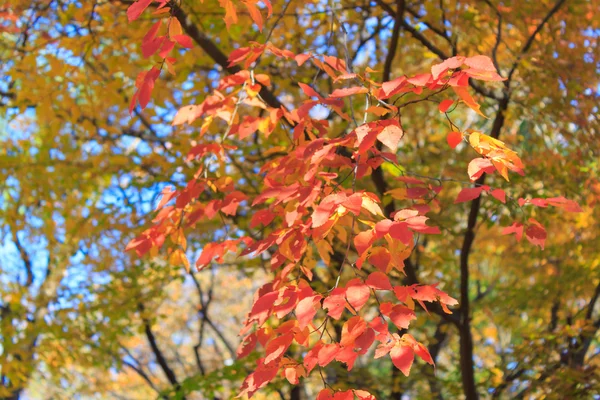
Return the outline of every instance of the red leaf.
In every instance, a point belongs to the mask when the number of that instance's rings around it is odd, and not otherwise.
[[[550,205],[561,208],[568,212],[572,212],[577,213],[584,212],[581,208],[578,203],[572,200],[569,200],[562,196],[558,197],[550,198],[545,199],[548,203]]]
[[[434,364],[433,360],[428,350],[424,345],[420,343],[417,343],[413,345],[413,349],[416,355],[417,355],[426,362],[431,365],[435,365]]]
[[[238,359],[244,358],[245,357],[256,347],[257,341],[257,337],[256,333],[252,333],[246,337],[240,344],[237,350],[236,354]]]
[[[365,283],[373,289],[382,290],[392,290],[392,286],[388,277],[385,273],[377,271],[370,274],[367,279]]]
[[[460,193],[458,195],[454,203],[454,204],[458,204],[459,203],[473,200],[479,197],[484,189],[484,188],[480,186],[481,187],[470,188],[466,188],[462,189]]]
[[[434,79],[438,79],[442,73],[450,69],[455,69],[461,67],[465,60],[465,57],[461,56],[456,56],[447,59],[441,63],[431,66],[431,72]]]
[[[255,212],[255,213],[252,217],[251,221],[250,222],[250,228],[254,228],[260,224],[264,226],[266,226],[270,224],[273,220],[275,216],[275,215],[272,211],[268,210],[259,210]]]
[[[413,77],[407,79],[407,82],[419,87],[424,86],[429,82],[432,77],[432,75],[428,73],[426,74],[422,74],[416,75]]]
[[[333,395],[333,400],[354,400],[354,395],[352,390],[346,390],[348,391],[340,392],[336,392],[334,396]]]
[[[387,97],[391,96],[395,94],[406,85],[407,79],[404,75],[400,77],[395,79],[391,81],[383,82],[382,86],[383,91]]]
[[[391,255],[389,251],[384,247],[374,247],[371,251],[368,259],[370,263],[381,271],[386,272],[391,260]]]
[[[447,138],[447,142],[452,149],[455,149],[462,140],[463,137],[461,132],[453,131],[448,133]]]
[[[412,364],[414,360],[414,353],[411,347],[407,346],[396,345],[391,349],[390,354],[393,363],[405,376],[409,375]]]
[[[411,245],[413,238],[413,233],[408,228],[408,224],[405,222],[396,222],[391,225],[389,232],[391,237],[399,240],[407,246]]]
[[[139,0],[131,5],[127,10],[128,21],[131,22],[137,19],[143,12],[152,2],[154,0]]]
[[[277,300],[279,293],[275,291],[267,293],[259,297],[254,303],[248,318],[248,322],[256,322],[260,326],[267,320],[270,315],[274,305],[274,302]]]
[[[164,40],[163,43],[159,52],[159,56],[162,58],[166,58],[169,53],[170,52],[171,52],[174,47],[174,42],[173,42],[169,40]]]
[[[318,364],[322,367],[328,364],[333,361],[335,357],[340,350],[339,344],[335,343],[325,345],[319,350],[318,355]]]
[[[344,72],[343,73],[347,72],[347,67],[345,61],[333,56],[329,56],[325,55],[323,60],[333,68],[340,72]]]
[[[147,32],[142,41],[142,45],[145,43],[152,41],[156,36],[157,33],[162,23],[161,19],[154,24],[148,32]]]
[[[185,48],[193,48],[193,42],[191,38],[189,36],[185,35],[175,35],[173,38],[179,45]]]
[[[542,249],[544,249],[545,241],[547,237],[547,233],[545,229],[539,222],[532,218],[529,219],[529,224],[525,232],[526,237],[531,244],[539,246]]]
[[[333,393],[331,389],[325,388],[326,389],[322,389],[318,394],[316,398],[316,400],[333,400]]]
[[[358,153],[362,154],[369,150],[375,143],[379,130],[374,127],[372,122],[367,124],[364,124],[356,128],[354,131],[356,134],[357,139],[356,143],[358,146]]]
[[[490,193],[492,196],[504,204],[506,203],[506,196],[505,192],[501,189],[495,189],[490,192]]]
[[[397,305],[392,308],[391,314],[390,312],[389,316],[390,320],[400,329],[406,329],[409,327],[410,321],[416,319],[416,315],[414,311],[405,306],[401,305]]]
[[[322,389],[318,394],[316,398],[316,400],[333,400],[333,392],[331,389],[325,388],[326,389]]]
[[[365,332],[367,328],[366,322],[359,316],[354,316],[344,323],[342,329],[342,333],[340,343],[343,347],[350,346],[354,347],[355,340]]]
[[[230,67],[242,61],[248,56],[251,51],[252,50],[248,47],[242,47],[244,48],[239,48],[232,51],[229,56],[228,60],[229,62],[228,66]]]
[[[359,278],[355,278],[348,282],[346,286],[346,298],[354,310],[358,311],[365,305],[368,300],[370,296],[370,291],[369,287],[362,282]]]
[[[445,99],[447,100],[443,100],[439,105],[438,108],[441,113],[446,113],[449,108],[451,107],[454,102],[454,100],[450,99]],[[453,148],[456,147],[455,145]],[[462,139],[462,134],[461,137]]]
[[[296,309],[296,314],[299,328],[303,329],[310,324],[317,312],[317,309],[320,308],[320,301],[322,297],[319,294],[314,296],[308,297],[303,299],[297,304]]]
[[[394,222],[392,220],[386,219],[380,221],[376,223],[375,228],[374,228],[378,238],[382,237],[389,232],[390,229]]]
[[[336,320],[340,318],[346,306],[345,289],[341,288],[335,288],[331,293],[323,302],[323,308],[328,310],[327,313],[328,315]]]
[[[505,235],[514,233],[516,236],[517,241],[520,241],[522,237],[524,228],[523,224],[515,222],[512,226],[506,227],[502,230],[502,234]]]
[[[302,90],[307,96],[312,97],[316,97],[320,99],[322,99],[322,97],[312,88],[308,85],[300,82],[298,84]]]
[[[365,87],[353,87],[349,88],[343,88],[334,90],[329,97],[331,98],[335,97],[338,98],[350,96],[356,94],[367,93],[368,91],[369,90]]]
[[[265,351],[266,358],[264,360],[264,364],[269,364],[275,361],[277,365],[277,363],[291,344],[293,340],[293,334],[288,333],[273,339],[267,344]]]
[[[361,255],[369,248],[370,248],[375,239],[375,232],[372,230],[361,232],[355,236],[354,240],[354,244],[358,254]]]

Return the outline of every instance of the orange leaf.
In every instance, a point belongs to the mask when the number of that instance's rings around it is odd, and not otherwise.
[[[259,31],[262,31],[263,27],[263,19],[261,14],[260,11],[256,5],[256,1],[254,0],[246,0],[248,1],[243,1],[244,4],[248,10],[250,15],[251,19],[255,22],[259,29]]]
[[[463,137],[461,132],[454,131],[450,132],[449,132],[446,138],[447,142],[452,149],[455,149],[462,140]]]
[[[389,148],[395,153],[398,147],[400,141],[404,135],[404,133],[398,121],[394,120],[384,120],[379,123],[379,127],[383,126],[383,128],[379,134],[377,135],[377,139],[382,143]]]
[[[480,110],[480,105],[477,103],[475,101],[471,95],[466,87],[453,86],[452,89],[456,92],[454,93],[458,94],[462,101],[466,104],[477,113],[485,118],[487,118]]]
[[[180,35],[183,33],[181,24],[177,18],[171,18],[169,22],[169,36],[172,38],[176,36]]]

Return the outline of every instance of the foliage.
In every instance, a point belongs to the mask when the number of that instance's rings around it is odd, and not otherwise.
[[[535,396],[584,397],[598,390],[597,337],[600,321],[595,308],[599,295],[596,214],[600,189],[597,170],[598,26],[591,3],[452,2],[335,4],[320,2],[221,1],[195,5],[163,1],[140,0],[92,3],[60,2],[9,5],[2,13],[4,72],[2,100],[10,120],[1,161],[5,184],[1,214],[12,257],[3,294],[3,396],[18,396],[36,371],[48,371],[59,387],[71,364],[84,376],[92,371],[128,368],[160,396],[186,397],[192,392],[228,396],[249,356],[257,365],[243,374],[240,396],[276,392],[281,396],[328,399],[424,397]],[[232,367],[207,361],[223,350],[232,352],[235,330],[241,328],[237,362]],[[205,354],[207,329],[221,348]],[[142,224],[148,227],[127,245],[128,254],[122,254],[129,234]],[[248,311],[245,321],[214,319]],[[215,278],[225,279],[226,289],[215,295]],[[257,290],[252,301],[241,302],[251,286]],[[166,381],[149,376],[159,369]]]

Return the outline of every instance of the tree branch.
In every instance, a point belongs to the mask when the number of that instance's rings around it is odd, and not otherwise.
[[[560,8],[567,0],[558,0],[553,7],[544,18],[529,37],[521,51],[514,62],[508,75],[508,80],[510,81],[520,62],[524,56],[530,49],[538,33],[542,30],[545,25],[550,19]]]
[[[167,361],[159,347],[155,336],[151,328],[151,325],[149,320],[143,316],[144,311],[145,313],[145,308],[143,304],[139,302],[138,307],[140,312],[143,323],[145,333],[146,337],[159,365],[170,383],[178,389],[181,387],[178,381],[175,373],[170,367]]]
[[[383,76],[383,82],[390,80],[391,69],[392,63],[395,57],[398,45],[398,41],[403,18],[404,16],[405,4],[405,0],[397,0],[396,2],[397,6],[395,14],[395,19],[387,55],[384,65]]]

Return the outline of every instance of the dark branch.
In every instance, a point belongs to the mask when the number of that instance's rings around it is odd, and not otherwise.
[[[542,30],[545,25],[550,19],[560,8],[567,0],[558,0],[553,7],[544,18],[529,37],[521,51],[514,62],[508,75],[508,80],[510,81],[520,62],[529,50],[533,44],[538,33]]]
[[[405,5],[405,0],[397,0],[397,6],[392,34],[388,51],[384,65],[383,76],[383,82],[390,80],[391,69],[397,50],[398,45],[398,41],[404,15]]]
[[[147,338],[149,344],[156,358],[156,360],[159,365],[170,383],[178,389],[181,387],[174,372],[169,365],[163,353],[159,347],[155,336],[151,328],[151,325],[149,320],[142,315],[145,311],[145,307],[141,303],[137,305],[140,312],[144,327],[145,334]]]

